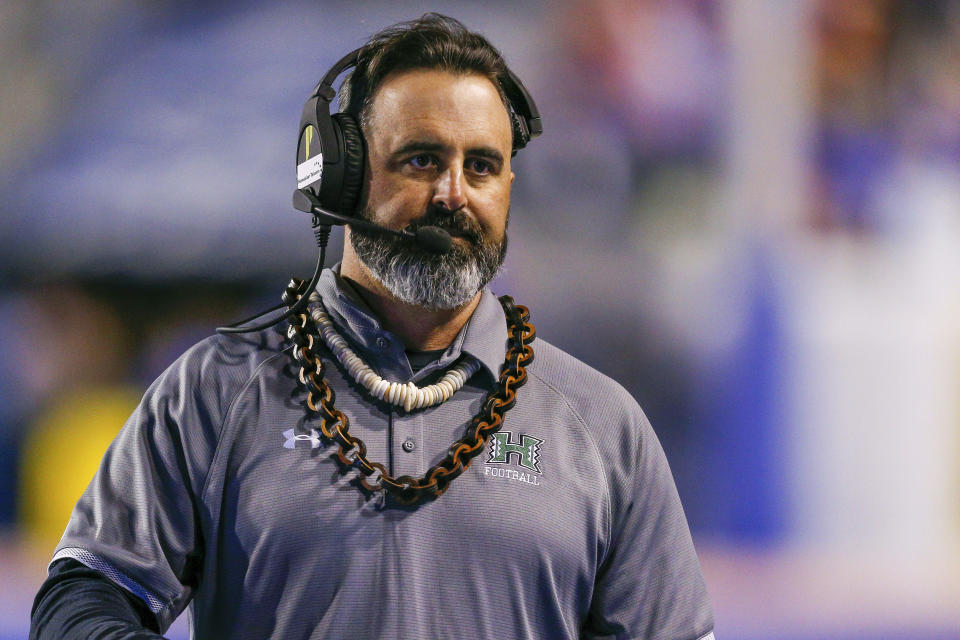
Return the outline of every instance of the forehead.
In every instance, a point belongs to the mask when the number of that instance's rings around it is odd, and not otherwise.
[[[389,147],[415,137],[437,138],[450,142],[481,143],[500,147],[508,156],[512,143],[512,131],[508,114],[497,89],[487,77],[479,74],[458,74],[436,70],[412,70],[389,76],[379,87],[371,102],[369,114],[371,130],[368,134]]]

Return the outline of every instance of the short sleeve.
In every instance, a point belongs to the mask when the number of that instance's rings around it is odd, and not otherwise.
[[[98,571],[145,602],[165,630],[188,604],[201,565],[202,551],[198,501],[215,445],[222,407],[220,384],[213,373],[218,357],[216,350],[201,343],[182,356],[152,385],[108,449],[94,477],[74,509],[53,559],[72,558]]]
[[[589,614],[584,630],[585,638],[602,638],[660,640],[712,640],[713,619],[707,591],[685,517],[664,452],[650,424],[637,406],[635,415],[629,418],[630,428],[623,432],[618,446],[621,466],[613,474],[611,491],[613,526],[609,548],[600,567]]]

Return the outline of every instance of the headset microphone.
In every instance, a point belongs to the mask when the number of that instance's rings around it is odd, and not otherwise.
[[[422,248],[434,253],[445,254],[450,250],[452,243],[452,238],[444,229],[434,226],[427,226],[421,227],[415,231],[390,229],[353,216],[342,215],[322,208],[317,198],[311,192],[298,189],[294,191],[292,200],[294,208],[314,215],[321,224],[349,225],[354,228],[386,235],[391,235],[414,241]]]

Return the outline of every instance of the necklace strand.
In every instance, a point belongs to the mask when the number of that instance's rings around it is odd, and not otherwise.
[[[505,295],[498,298],[507,318],[509,338],[507,352],[497,382],[487,395],[478,414],[471,421],[464,436],[452,444],[446,456],[418,479],[405,474],[395,478],[382,463],[370,461],[366,455],[366,446],[362,440],[349,433],[349,418],[334,406],[335,393],[324,378],[325,366],[314,347],[317,328],[308,314],[302,313],[290,317],[287,335],[294,344],[292,354],[299,366],[299,379],[307,391],[306,405],[311,415],[318,415],[321,435],[327,443],[339,445],[336,455],[342,474],[354,469],[360,471],[359,487],[370,495],[383,490],[404,505],[436,498],[447,490],[451,482],[468,468],[473,458],[481,452],[489,436],[502,427],[505,412],[515,405],[517,390],[527,382],[526,366],[533,360],[534,354],[530,344],[535,338],[535,328],[529,322],[529,311],[521,305],[515,305],[511,297]],[[293,278],[283,294],[283,301],[288,307],[295,305],[304,292],[306,282]]]
[[[348,345],[345,339],[340,335],[323,307],[318,294],[314,291],[309,300],[313,304],[310,314],[324,342],[352,378],[372,395],[381,401],[401,407],[406,411],[433,406],[446,401],[464,385],[480,368],[480,363],[474,359],[466,359],[451,369],[436,383],[421,388],[412,382],[403,383],[386,380],[373,371]]]

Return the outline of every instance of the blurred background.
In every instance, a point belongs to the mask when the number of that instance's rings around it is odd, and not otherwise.
[[[301,103],[323,72],[375,30],[433,9],[454,16],[490,37],[535,96],[546,132],[517,156],[507,268],[492,288],[530,306],[538,334],[623,383],[644,406],[667,451],[714,601],[718,639],[960,639],[960,111],[960,1],[805,0],[582,0],[514,2],[187,2],[176,0],[5,0],[0,6],[0,577],[0,640],[26,638],[31,601],[73,504],[142,391],[181,351],[222,324],[274,303],[289,276],[308,276],[315,257],[307,218],[290,207]],[[187,637],[182,619],[169,637]]]

